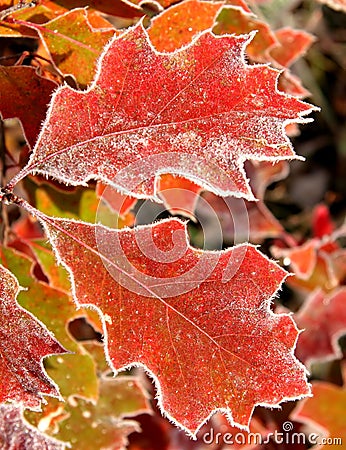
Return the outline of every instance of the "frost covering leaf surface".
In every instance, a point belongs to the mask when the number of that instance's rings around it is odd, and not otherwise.
[[[21,408],[14,405],[4,405],[0,404],[0,445],[2,449],[11,450],[63,450],[67,448],[63,442],[59,442],[41,433],[37,430],[29,425],[23,418]]]
[[[100,61],[98,73],[94,82],[88,91],[78,92],[66,86],[59,88],[53,96],[50,109],[29,164],[22,172],[20,178],[31,172],[41,173],[74,185],[83,184],[92,177],[111,183],[121,190],[142,197],[154,197],[154,176],[163,173],[177,173],[220,195],[235,195],[253,198],[242,166],[245,159],[276,160],[294,158],[295,154],[284,132],[284,123],[298,120],[311,110],[311,106],[276,91],[277,70],[264,66],[246,66],[243,53],[251,35],[217,37],[209,31],[204,32],[190,45],[173,53],[161,54],[154,50],[143,27],[139,24],[119,37],[113,39],[107,47]]]
[[[66,353],[65,351],[40,323],[30,314],[19,306],[16,299],[19,289],[18,280],[6,269],[0,265],[0,303],[1,307],[0,312],[1,323],[0,336],[0,402],[11,401],[20,403],[30,408],[39,408],[42,398],[42,394],[58,396],[58,391],[46,374],[43,369],[42,358],[50,354]]]
[[[275,315],[270,311],[269,300],[279,288],[287,273],[276,264],[269,260],[250,245],[243,245],[221,252],[208,252],[194,249],[188,245],[186,227],[180,220],[172,219],[153,225],[132,229],[114,230],[98,225],[41,216],[58,257],[71,273],[76,300],[81,304],[93,304],[103,312],[108,359],[115,369],[140,364],[148,368],[158,384],[160,404],[165,413],[193,434],[214,410],[222,409],[240,426],[247,427],[255,404],[277,405],[281,401],[306,395],[309,391],[303,366],[292,355],[298,331],[289,315]]]

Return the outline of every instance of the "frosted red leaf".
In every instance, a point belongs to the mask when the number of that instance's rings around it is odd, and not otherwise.
[[[328,295],[320,291],[313,292],[306,300],[302,308],[294,316],[299,328],[305,329],[300,335],[298,340],[296,353],[297,357],[307,365],[315,361],[323,361],[342,357],[342,353],[338,344],[338,339],[344,334],[346,334],[346,288],[340,288]]]
[[[20,407],[13,405],[6,405],[0,404],[0,447],[5,450],[37,450],[63,450],[67,448],[65,444],[43,434],[35,428],[31,426],[24,420],[22,411]]]
[[[153,225],[120,230],[69,220],[51,218],[37,212],[44,225],[57,256],[71,274],[75,299],[78,303],[95,305],[103,314],[108,361],[115,370],[134,365],[144,365],[156,382],[160,406],[164,413],[188,432],[194,434],[205,420],[216,410],[222,410],[238,427],[247,427],[254,407],[258,404],[277,406],[281,401],[302,397],[309,393],[304,367],[294,357],[293,352],[298,332],[290,315],[274,315],[270,309],[270,299],[275,295],[286,275],[285,271],[262,255],[252,245],[243,245],[221,252],[209,252],[193,249],[187,242],[186,225],[175,219],[166,220]]]
[[[46,78],[40,76],[35,68],[24,66],[9,66],[11,67],[0,66],[0,90],[1,92],[0,113],[4,119],[11,118],[19,118],[28,143],[33,147],[36,141],[40,130],[41,124],[46,115],[47,109],[47,104],[49,103],[53,90],[57,87],[56,83]]]
[[[179,174],[220,195],[232,195],[253,198],[243,170],[243,162],[247,159],[278,161],[297,157],[283,129],[287,123],[299,121],[311,110],[311,106],[278,92],[276,88],[277,70],[264,66],[247,66],[242,55],[250,36],[229,36],[217,37],[208,31],[203,33],[189,46],[173,53],[159,54],[151,46],[144,28],[139,24],[121,36],[112,40],[101,57],[97,78],[87,92],[76,91],[67,86],[60,87],[53,96],[48,115],[29,163],[10,185],[14,184],[29,173],[38,173],[53,177],[72,185],[84,184],[94,178],[110,183],[120,190],[138,197],[154,198],[155,176],[165,173]]]
[[[32,315],[19,306],[16,301],[16,297],[19,291],[19,283],[12,273],[0,265],[0,272],[1,278],[0,285],[1,313],[0,366],[0,402],[11,401],[20,403],[32,409],[39,408],[44,395],[59,396],[57,388],[44,372],[42,360],[46,355],[66,353],[66,352],[41,323]]]
[[[315,381],[312,386],[312,397],[302,400],[293,411],[291,418],[302,423],[307,426],[309,430],[313,429],[319,432],[317,438],[314,434],[313,450],[340,450],[346,441],[346,422],[345,418],[346,402],[346,396],[345,381],[344,382],[344,388],[331,383],[320,381]],[[326,440],[323,443],[323,438],[329,438]],[[344,381],[345,379],[345,366],[344,369]]]

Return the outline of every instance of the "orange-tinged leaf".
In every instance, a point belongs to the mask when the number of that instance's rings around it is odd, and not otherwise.
[[[290,265],[297,277],[303,280],[307,280],[311,277],[316,265],[317,259],[317,240],[308,240],[307,242],[300,246],[295,247],[287,249],[283,249],[274,247],[272,248],[272,252],[273,256],[278,258],[283,257],[284,259],[285,265]]]
[[[0,21],[0,37],[3,38],[24,38],[37,39],[37,35],[36,31],[25,25],[2,21]]]
[[[256,197],[260,199],[264,199],[264,195],[267,188],[270,184],[280,180],[284,178],[288,175],[289,171],[289,166],[287,162],[283,161],[274,163],[270,162],[256,162],[247,164],[246,169],[253,189],[256,193]]]
[[[158,188],[159,196],[163,199],[165,206],[171,214],[180,214],[186,217],[194,218],[194,213],[201,189],[198,185],[184,178],[168,174],[163,174],[158,181]]]
[[[21,9],[12,13],[10,17],[14,19],[18,19],[34,23],[41,24],[57,18],[58,17],[64,14],[69,10],[60,6],[53,1],[45,0],[40,0],[40,2],[33,7],[29,8]]]
[[[312,109],[309,105],[276,91],[277,71],[265,66],[247,66],[242,55],[249,36],[230,36],[216,37],[210,32],[202,33],[192,45],[174,53],[161,54],[154,51],[142,26],[138,25],[121,36],[112,40],[104,52],[96,79],[88,92],[78,92],[66,86],[58,88],[52,99],[50,110],[30,161],[20,174],[12,181],[12,185],[31,172],[44,174],[74,185],[84,184],[93,177],[112,184],[118,189],[137,197],[154,198],[155,176],[165,172],[179,174],[220,195],[235,195],[253,199],[243,169],[243,161],[248,159],[277,161],[297,157],[284,131],[284,125],[298,120]]]
[[[0,66],[0,113],[4,119],[16,117],[20,119],[27,141],[32,146],[34,146],[41,127],[41,122],[44,120],[52,92],[58,86],[54,82],[39,75],[36,69],[31,67],[19,66],[14,66],[8,67]]]
[[[345,416],[346,404],[346,389],[323,381],[313,382],[312,389],[313,397],[306,399],[299,403],[297,407],[293,412],[291,416],[294,420],[299,421],[309,426],[309,429],[313,428],[320,432],[318,437],[314,432],[313,441],[310,443],[317,444],[312,447],[313,450],[340,450],[346,441],[346,420]],[[323,438],[328,438],[328,441],[323,442]]]
[[[191,42],[193,37],[198,33],[212,27],[216,17],[225,2],[214,2],[195,0],[186,0],[174,5],[157,16],[152,19],[148,34],[151,41],[154,46],[158,51],[165,52],[173,51]]]
[[[254,18],[252,14],[247,13],[241,9],[230,6],[222,9],[222,10],[217,19],[216,24],[213,29],[215,33],[221,35],[231,33],[240,34],[249,33],[252,31],[257,31],[253,39],[246,48],[246,53],[253,61],[260,62],[268,62],[269,56],[268,50],[277,42],[274,34],[267,23],[258,19]]]
[[[244,245],[222,252],[205,252],[188,246],[186,227],[181,221],[173,219],[133,229],[114,230],[98,225],[92,225],[76,221],[51,218],[35,212],[43,222],[58,258],[71,273],[74,294],[79,304],[93,304],[103,313],[108,359],[114,370],[140,364],[146,367],[156,381],[161,409],[192,435],[212,412],[218,409],[225,412],[238,426],[247,427],[255,404],[277,405],[283,400],[293,399],[309,394],[304,367],[292,356],[298,331],[289,315],[275,315],[270,311],[269,300],[277,291],[286,275],[284,271],[257,251],[254,246]]]
[[[55,66],[64,74],[69,74],[73,75],[81,86],[85,86],[91,82],[94,76],[96,65],[96,60],[100,55],[104,46],[117,31],[109,24],[109,28],[105,30],[93,29],[88,20],[88,16],[85,9],[75,9],[64,14],[42,25],[27,22],[31,27],[37,31],[50,55]]]
[[[283,258],[284,265],[290,265],[296,276],[289,279],[288,283],[295,287],[310,291],[320,288],[328,292],[343,284],[346,277],[346,253],[345,249],[341,248],[338,239],[345,236],[346,228],[342,226],[329,235],[324,235],[322,239],[316,238],[307,240],[304,244],[285,249],[273,246],[271,249],[272,255],[277,258]],[[331,224],[328,224],[329,230]]]
[[[31,426],[24,420],[22,410],[20,407],[13,405],[6,405],[0,404],[0,445],[2,449],[7,450],[32,450],[36,449],[45,450],[63,450],[67,448],[65,444],[43,434],[35,428]]]
[[[279,45],[275,45],[270,51],[270,55],[275,61],[277,63],[284,67],[288,67],[298,58],[304,54],[315,40],[314,36],[302,30],[295,30],[289,27],[285,27],[275,31],[275,36],[278,41]]]
[[[16,300],[19,289],[18,281],[7,269],[0,265],[0,273],[1,277],[0,286],[1,310],[0,369],[1,374],[0,381],[0,401],[4,402],[10,400],[24,405],[32,409],[38,409],[42,400],[42,394],[54,396],[60,395],[57,388],[47,376],[43,368],[43,358],[51,354],[60,354],[66,352],[41,323],[31,314],[20,307]]]

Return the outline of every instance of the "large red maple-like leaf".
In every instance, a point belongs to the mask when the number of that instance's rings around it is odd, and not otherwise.
[[[112,184],[120,190],[141,197],[154,197],[154,177],[162,173],[178,173],[219,195],[235,195],[253,199],[243,168],[244,159],[275,161],[297,157],[283,129],[287,123],[302,120],[302,116],[311,111],[311,106],[277,91],[276,86],[278,71],[266,66],[248,66],[244,59],[244,50],[252,35],[215,37],[210,31],[204,32],[189,46],[173,53],[161,54],[153,49],[143,28],[140,24],[110,42],[100,60],[98,73],[94,82],[88,91],[78,92],[66,86],[58,88],[52,99],[48,115],[29,163],[12,183],[10,187],[29,173],[41,173],[74,185],[85,184],[89,179],[96,178]]]
[[[59,396],[57,388],[44,372],[42,360],[46,355],[64,353],[66,352],[41,323],[36,320],[32,315],[20,307],[15,300],[19,290],[19,284],[15,277],[6,269],[0,265],[1,280],[0,285],[0,315],[1,319],[0,342],[0,402],[11,401],[20,403],[32,409],[39,408],[43,394],[54,396]]]
[[[283,400],[293,399],[309,394],[304,367],[292,356],[298,332],[293,320],[287,315],[274,315],[270,310],[270,299],[277,291],[286,275],[285,271],[262,255],[252,245],[244,245],[222,252],[208,252],[194,249],[188,245],[186,227],[180,220],[172,219],[148,226],[118,230],[71,220],[52,218],[36,212],[44,224],[58,258],[71,273],[75,299],[80,304],[93,304],[102,312],[108,359],[114,369],[140,364],[147,368],[157,383],[160,405],[167,415],[193,434],[215,410],[224,411],[239,427],[246,427],[256,404],[276,406]]]

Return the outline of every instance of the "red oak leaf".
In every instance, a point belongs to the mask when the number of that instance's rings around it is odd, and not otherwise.
[[[346,441],[346,420],[345,416],[346,404],[346,395],[345,382],[343,388],[327,382],[314,382],[312,386],[312,391],[313,397],[306,399],[299,403],[291,415],[292,419],[307,425],[310,431],[312,427],[321,432],[319,436],[314,433],[309,434],[311,444],[315,444],[311,450],[340,450]]]
[[[71,220],[55,219],[36,211],[43,223],[58,258],[70,272],[76,301],[80,304],[93,304],[102,312],[108,360],[114,370],[134,365],[143,365],[156,381],[160,406],[166,415],[192,435],[215,410],[222,410],[235,425],[242,427],[248,426],[254,406],[258,404],[276,406],[283,400],[295,399],[309,393],[304,367],[295,359],[293,352],[298,332],[290,315],[274,315],[270,309],[270,298],[277,292],[286,274],[277,264],[269,260],[250,245],[243,245],[221,252],[208,252],[192,248],[188,245],[186,226],[177,219],[165,220],[154,225],[118,230]]]
[[[0,66],[0,88],[1,94],[0,113],[4,119],[15,117],[20,119],[27,141],[33,147],[40,130],[41,124],[45,117],[47,109],[47,104],[49,103],[52,92],[58,86],[54,82],[46,78],[40,76],[35,68],[23,66],[12,66],[8,67]]]
[[[138,197],[155,198],[155,176],[165,173],[179,174],[220,195],[234,195],[254,199],[242,168],[245,159],[276,161],[297,157],[283,129],[287,123],[301,121],[303,116],[311,110],[311,106],[276,91],[277,70],[264,66],[247,66],[244,60],[244,49],[251,36],[230,36],[216,37],[209,31],[203,33],[189,46],[173,53],[161,54],[154,51],[143,28],[140,24],[109,43],[100,61],[98,75],[87,92],[76,91],[67,86],[60,87],[53,96],[48,115],[30,161],[9,187],[29,173],[39,173],[54,177],[72,185],[84,184],[93,177],[110,183],[120,190]]]
[[[23,418],[21,408],[14,405],[6,405],[0,404],[0,447],[5,450],[32,450],[36,449],[45,450],[62,450],[68,448],[65,444],[45,435],[41,433],[35,428],[29,425]]]
[[[33,315],[21,308],[16,301],[16,297],[19,291],[19,285],[17,279],[6,269],[0,265],[0,272],[1,278],[0,285],[1,313],[0,366],[0,402],[11,400],[22,404],[32,409],[39,408],[43,394],[54,396],[59,396],[57,388],[44,372],[42,360],[46,355],[66,353],[66,352],[41,323],[36,320]]]
[[[297,357],[307,365],[314,361],[341,358],[342,356],[338,343],[338,339],[344,334],[346,334],[346,288],[341,288],[334,291],[329,295],[324,294],[323,291],[317,291],[311,294],[306,300],[302,308],[295,315],[295,319],[299,327],[305,331],[300,334],[298,341],[296,353]]]

